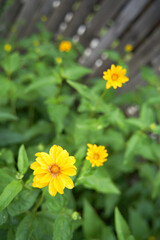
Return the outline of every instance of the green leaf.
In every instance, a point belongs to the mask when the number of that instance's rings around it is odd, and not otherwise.
[[[84,97],[85,97],[90,100],[93,101],[97,101],[98,97],[85,85],[80,83],[72,82],[74,81],[67,80],[67,83],[75,89],[76,89],[78,93]]]
[[[129,214],[129,221],[131,228],[132,231],[136,239],[136,240],[147,239],[147,238],[149,235],[149,227],[146,220],[141,216],[139,212],[133,209],[130,209]]]
[[[13,53],[9,55],[8,55],[4,61],[2,62],[2,66],[5,71],[7,74],[11,74],[20,68],[20,55],[17,53]]]
[[[106,240],[106,235],[108,240],[115,240],[115,237],[112,231],[109,227],[105,226],[105,224],[101,219],[93,208],[89,203],[89,202],[85,200],[84,203],[84,217],[83,226],[85,237],[86,240],[91,239],[97,239]]]
[[[65,124],[64,123],[66,116],[69,111],[68,105],[67,107],[66,105],[59,103],[61,104],[52,103],[48,103],[47,106],[49,116],[52,122],[53,121],[56,125],[56,131],[58,134],[61,133],[64,128]]]
[[[66,196],[60,194],[56,194],[55,198],[54,196],[53,198],[49,193],[47,188],[44,189],[44,190],[46,201],[46,203],[45,203],[49,211],[50,211],[54,214],[58,214],[61,210],[62,212],[63,207],[64,209],[67,203]]]
[[[155,117],[152,107],[151,109],[148,105],[144,104],[143,104],[140,114],[140,119],[143,124],[147,127],[151,126],[149,125],[155,122]]]
[[[0,225],[4,224],[7,220],[8,218],[8,214],[5,208],[4,210],[0,212]]]
[[[24,146],[25,145],[21,145],[20,149],[19,147],[18,158],[18,164],[17,162],[18,169],[20,173],[25,174],[27,170],[29,165],[28,160],[27,154]]]
[[[18,226],[16,233],[16,237],[15,240],[29,240],[30,233],[30,229],[33,221],[33,217],[32,213],[30,213],[24,217]]]
[[[118,239],[119,240],[125,240],[129,238],[130,236],[130,231],[128,226],[126,222],[118,209],[119,208],[115,208],[115,223],[116,231]]]
[[[106,53],[107,57],[112,60],[116,62],[118,62],[121,58],[119,53],[115,51],[111,50],[107,50],[107,51],[103,53]]]
[[[103,168],[98,168],[92,175],[86,176],[80,176],[77,181],[78,184],[82,184],[87,188],[96,190],[97,192],[106,193],[112,193],[119,194],[120,192],[118,188],[116,186],[112,181],[109,176],[108,176],[104,173]]]
[[[63,69],[63,77],[70,80],[77,80],[90,73],[91,73],[91,69],[78,65],[73,65],[69,67]]]
[[[22,183],[16,180],[13,181],[7,185],[0,196],[0,211],[1,211],[7,207],[15,197],[22,189]]]
[[[129,140],[128,139],[126,151],[125,153],[124,164],[128,164],[132,159],[137,150],[138,147],[140,142],[142,141],[142,137],[144,137],[138,133],[135,133],[134,136],[133,134]]]
[[[8,111],[4,109],[0,109],[0,122],[2,122],[15,120],[19,119],[17,117]]]
[[[141,68],[141,73],[142,79],[143,79],[150,83],[151,84],[152,84],[156,83],[157,79],[157,77],[154,71],[154,70],[149,67],[145,66],[144,66],[142,67]]]
[[[72,227],[71,222],[72,220],[70,216],[64,215],[59,215],[55,221],[54,226],[54,231],[53,240],[71,240],[72,238]]]
[[[36,200],[39,193],[39,190],[37,189],[32,190],[24,189],[26,190],[22,190],[14,199],[8,207],[8,211],[11,216],[15,216],[20,214],[24,212],[29,210],[33,205]]]
[[[13,181],[15,179],[16,171],[11,168],[1,168],[0,171],[0,180],[1,178],[0,183],[0,193],[2,192],[6,185]]]

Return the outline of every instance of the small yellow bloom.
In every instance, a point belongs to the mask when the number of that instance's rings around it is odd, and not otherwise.
[[[42,188],[48,185],[49,187],[49,193],[53,196],[55,196],[59,191],[60,195],[64,193],[64,189],[65,187],[71,189],[75,186],[72,180],[69,176],[73,176],[76,175],[76,168],[74,164],[76,160],[73,156],[69,156],[68,152],[61,147],[56,145],[53,145],[50,149],[49,154],[44,152],[39,152],[34,155],[38,158],[36,158],[36,161],[31,164],[30,168],[34,170],[33,175],[35,175],[33,181],[32,187]]]
[[[156,128],[156,124],[154,123],[153,122],[150,126],[151,130],[154,130]]]
[[[155,240],[155,237],[153,236],[151,236],[147,239],[150,240]]]
[[[40,44],[41,43],[37,40],[36,39],[33,43],[35,47],[38,47]]]
[[[71,51],[69,50],[73,47],[72,46],[71,42],[67,41],[62,41],[59,46],[59,50],[62,52],[66,52]]]
[[[127,44],[125,47],[125,51],[127,52],[131,52],[133,50],[133,46],[131,44]]]
[[[4,45],[4,49],[6,52],[10,52],[12,50],[12,46],[11,45],[7,43],[7,44]]]
[[[91,145],[93,144],[87,144],[88,147],[87,152],[86,160],[89,160],[92,165],[92,167],[97,166],[97,167],[102,166],[105,161],[107,161],[107,155],[108,157],[107,149],[105,149],[105,147],[100,145],[100,146],[95,145],[97,144]]]
[[[41,21],[44,22],[48,21],[47,20],[47,15],[46,17],[45,15],[41,17]]]
[[[58,57],[56,59],[56,63],[61,64],[62,62],[62,58]]]
[[[160,71],[160,65],[158,68],[158,71]]]
[[[129,78],[125,76],[126,72],[126,69],[123,69],[120,65],[116,66],[112,64],[111,67],[111,69],[106,70],[108,71],[103,72],[104,76],[103,74],[103,79],[107,81],[106,85],[106,89],[108,89],[112,87],[115,89],[118,87],[122,87],[122,84],[130,80],[129,79]]]

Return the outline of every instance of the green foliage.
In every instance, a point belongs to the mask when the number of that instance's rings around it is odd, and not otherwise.
[[[11,38],[9,42],[12,46],[10,53],[4,51],[5,40],[0,40],[0,64],[1,68],[0,77],[0,220],[0,239],[9,240],[53,240],[85,239],[90,240],[96,239],[105,240],[148,240],[149,236],[154,236],[155,240],[159,240],[160,218],[159,210],[160,206],[160,149],[159,145],[160,131],[160,87],[159,76],[150,68],[144,65],[141,69],[141,77],[148,84],[144,87],[139,87],[133,92],[126,92],[122,94],[116,94],[118,90],[110,89],[106,90],[103,78],[96,79],[86,78],[93,71],[81,65],[77,61],[79,54],[84,49],[78,44],[72,43],[72,49],[68,52],[60,52],[58,48],[62,36],[58,36],[57,42],[53,42],[52,34],[46,31],[43,26],[39,26],[41,33],[22,39]],[[63,195],[57,193],[55,197],[50,195],[47,186],[42,189],[32,188],[33,172],[29,167],[35,159],[35,152],[47,152],[53,144],[60,145],[76,158],[77,175],[72,178],[75,185],[74,190],[66,189]],[[85,159],[88,143],[105,146],[109,154],[108,159],[101,167],[91,167],[91,163]],[[121,56],[115,50],[107,50],[105,53],[112,63],[116,63],[127,69],[127,77],[129,72],[126,62],[131,58],[133,54]],[[61,58],[59,63],[56,58]]]

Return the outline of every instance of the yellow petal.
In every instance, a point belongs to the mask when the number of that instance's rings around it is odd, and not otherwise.
[[[54,179],[51,179],[50,183],[49,184],[49,193],[53,196],[55,196],[57,192],[57,191],[54,185]]]
[[[111,87],[112,85],[108,82],[106,84],[106,89],[112,88]]]
[[[46,164],[50,166],[51,165],[53,164],[53,161],[49,154],[48,154],[44,152],[39,152],[41,153],[36,153],[35,155],[41,158],[42,160],[43,158],[43,160]]]
[[[64,193],[63,188],[64,190],[64,185],[62,181],[59,177],[60,176],[58,176],[54,178],[54,185],[57,191],[61,194],[63,194]]]
[[[50,149],[49,154],[55,164],[55,160],[59,154],[63,151],[63,148],[59,146],[55,145],[53,145]]]
[[[60,166],[64,166],[63,165],[66,161],[69,156],[68,152],[65,150],[64,150],[57,156],[56,160],[56,164]]]
[[[69,189],[70,189],[74,188],[74,184],[71,178],[63,174],[60,175],[60,176],[66,188],[67,187]]]
[[[38,167],[33,173],[34,175],[39,174],[46,173],[50,172],[46,169],[44,169],[40,167]]]
[[[30,168],[34,170],[39,167],[40,167],[40,164],[39,163],[35,161],[36,162],[33,162],[30,166]]]
[[[48,169],[48,165],[47,164],[41,157],[37,157],[36,160],[41,166],[42,168],[47,169]]]
[[[33,182],[32,185],[33,187],[42,188],[48,185],[47,183],[42,183],[44,184],[37,182]]]
[[[76,175],[76,170],[73,168],[62,168],[61,173],[67,175],[72,176]]]
[[[52,178],[52,175],[49,173],[45,174],[40,180],[40,183],[49,183]]]

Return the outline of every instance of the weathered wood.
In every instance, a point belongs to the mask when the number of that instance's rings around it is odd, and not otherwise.
[[[25,4],[22,10],[19,15],[16,23],[19,27],[18,28],[17,36],[20,37],[25,36],[26,30],[31,21],[31,16],[34,16],[34,13],[43,0],[27,0],[25,3]]]
[[[125,7],[120,14],[116,19],[116,20],[112,27],[108,30],[107,34],[102,38],[98,46],[92,53],[89,57],[85,57],[84,55],[84,65],[90,67],[94,65],[95,60],[99,58],[101,51],[105,49],[110,47],[111,43],[117,38],[124,32],[131,22],[133,22],[135,18],[139,15],[149,1],[150,0],[131,0]]]
[[[133,46],[133,50],[147,35],[148,34],[154,29],[154,26],[160,22],[160,11],[159,13],[160,5],[160,1],[158,0],[154,1],[152,4],[141,16],[135,23],[129,32],[125,34],[124,38],[122,39],[121,39],[120,43],[116,49],[119,53],[123,53],[125,45],[129,43],[130,44]]]
[[[63,21],[64,17],[68,11],[72,8],[72,6],[75,1],[76,0],[67,0],[67,5],[65,0],[63,0],[57,9],[54,11],[47,24],[47,29],[55,33],[58,29],[61,22]]]
[[[80,5],[76,12],[75,11],[74,16],[73,18],[69,24],[67,28],[63,33],[64,36],[68,36],[69,37],[73,36],[76,32],[78,28],[81,24],[84,24],[85,19],[89,13],[93,8],[94,4],[98,1],[96,0],[83,0]]]
[[[86,47],[91,40],[93,38],[97,37],[100,30],[107,22],[109,20],[117,13],[124,4],[127,1],[125,0],[120,0],[122,1],[116,0],[111,0],[113,1],[107,0],[106,0],[102,2],[100,9],[95,15],[93,18],[93,20],[86,26],[87,28],[85,33],[81,36],[80,37],[80,42],[82,45]]]
[[[124,49],[126,44],[132,44],[133,48],[134,48],[150,33],[153,28],[154,30],[154,26],[158,24],[160,20],[159,7],[160,9],[160,1],[158,0],[156,0],[141,16],[135,23],[132,28],[128,31],[120,41],[120,43],[116,49],[115,50],[122,54],[124,53]],[[108,59],[106,59],[103,63],[101,67],[93,69],[92,77],[96,77],[101,75],[100,74],[112,64],[112,61]]]
[[[4,37],[7,36],[8,33],[13,25],[13,24],[15,21],[19,12],[21,11],[23,4],[21,0],[18,0],[14,1],[12,5],[8,8],[4,12],[1,17],[0,20],[0,35]]]

